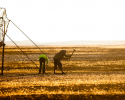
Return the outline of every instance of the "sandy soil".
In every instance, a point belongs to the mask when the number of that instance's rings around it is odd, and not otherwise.
[[[42,51],[42,52],[34,47],[29,46],[25,47],[26,46],[21,46],[22,50],[31,58],[29,59],[16,47],[14,46],[6,46],[5,51],[4,76],[0,76],[0,99],[13,99],[11,100],[20,99],[32,99],[39,100],[37,99],[48,100],[53,100],[57,99],[58,100],[60,99],[65,100],[80,99],[91,100],[89,99],[98,100],[124,100],[125,92],[125,47],[124,45],[120,46],[102,46],[98,45],[100,46],[55,46],[57,47],[51,46],[42,46],[40,47]],[[74,48],[76,51],[70,60],[65,61],[65,60],[62,61],[64,72],[66,72],[67,73],[62,75],[60,70],[59,69],[55,72],[58,74],[53,74],[53,56],[62,49],[63,49],[67,50],[67,54],[71,54]],[[50,57],[50,62],[46,72],[46,74],[38,74],[39,67],[39,63],[38,59],[39,55],[43,53],[43,52]],[[2,57],[2,47],[0,50],[1,55],[0,60]],[[35,64],[33,64],[30,60],[31,59],[33,60]]]

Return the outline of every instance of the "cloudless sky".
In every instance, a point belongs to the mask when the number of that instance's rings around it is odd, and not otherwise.
[[[125,0],[0,0],[0,7],[6,8],[7,15],[8,19],[12,20],[18,27],[30,37],[33,41],[42,42],[50,42],[61,41],[82,40],[125,40]],[[9,26],[7,34],[15,40],[25,40],[28,38],[22,37],[18,34],[21,34],[11,22]],[[8,40],[7,37],[6,40]]]

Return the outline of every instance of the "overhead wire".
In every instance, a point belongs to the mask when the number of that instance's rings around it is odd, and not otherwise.
[[[21,50],[23,49],[20,49],[20,48],[10,37],[6,34],[7,37],[18,47],[29,59],[38,67],[34,62],[32,59],[30,59],[24,51]]]
[[[24,33],[14,22],[10,20],[22,33],[35,45],[39,50],[49,58],[49,60],[51,60],[53,62],[49,57],[49,56],[46,55],[36,44]]]
[[[46,55],[34,42],[21,30],[14,22],[10,20],[22,33],[35,45],[40,51],[44,54],[54,63],[49,57],[49,56]],[[24,53],[14,41],[6,34],[9,39],[22,51],[33,63],[37,66],[28,56]],[[68,69],[66,72],[67,74]],[[72,55],[74,52],[73,50],[73,52]]]
[[[34,42],[21,30],[14,22],[10,20],[22,33],[35,45],[40,51],[44,54],[54,63],[49,57],[49,56],[46,55]],[[28,56],[24,53],[14,41],[6,34],[9,39],[22,51],[34,64],[38,67]],[[73,56],[73,54],[75,50],[74,50],[72,54]]]

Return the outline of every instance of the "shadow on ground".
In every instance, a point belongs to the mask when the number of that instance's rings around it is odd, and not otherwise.
[[[56,94],[51,95],[47,95],[41,94],[43,95],[18,95],[14,96],[0,97],[0,99],[5,100],[124,100],[125,95],[70,95],[60,94],[56,95]]]

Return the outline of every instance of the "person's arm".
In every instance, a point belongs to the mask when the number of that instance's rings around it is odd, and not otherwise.
[[[65,57],[71,57],[73,55],[65,55]]]
[[[71,55],[66,55],[66,53],[65,51],[63,59],[66,60],[70,59]]]
[[[48,56],[46,60],[47,60],[47,67],[49,62]]]
[[[63,51],[63,56],[66,57],[70,57],[72,56],[68,54],[67,56],[66,51],[66,50]]]
[[[66,60],[70,59],[70,57],[63,57],[64,60]]]

